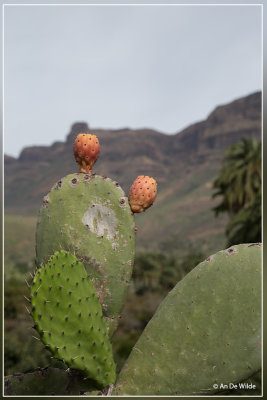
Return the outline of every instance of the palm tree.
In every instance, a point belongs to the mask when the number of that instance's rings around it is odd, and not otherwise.
[[[253,201],[258,193],[261,191],[261,142],[255,139],[243,138],[240,142],[233,145],[226,151],[222,169],[221,170],[218,177],[213,184],[214,189],[218,189],[217,190],[212,197],[223,196],[222,202],[218,206],[214,208],[216,215],[222,212],[227,212],[232,216],[244,207],[244,205]]]
[[[254,201],[250,203],[238,212],[232,219],[227,226],[226,233],[228,240],[227,247],[236,244],[250,242],[262,242],[261,225],[261,192],[256,197]]]
[[[220,204],[214,208],[216,216],[220,213],[226,212],[230,215],[231,219],[226,229],[226,235],[228,239],[228,245],[247,242],[257,242],[261,240],[261,142],[255,139],[243,138],[240,142],[233,145],[227,149],[223,162],[223,166],[217,178],[214,182],[213,187],[217,190],[212,197],[222,196],[222,200]]]

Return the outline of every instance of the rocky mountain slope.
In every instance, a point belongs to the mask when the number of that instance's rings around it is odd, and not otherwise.
[[[36,216],[42,203],[42,198],[51,188],[54,183],[62,177],[78,170],[72,154],[73,141],[76,135],[81,132],[95,133],[100,140],[101,150],[99,159],[95,165],[94,172],[108,176],[118,181],[127,194],[133,180],[140,174],[153,176],[158,182],[158,195],[155,205],[146,212],[136,216],[136,223],[138,227],[137,244],[138,249],[171,251],[175,248],[184,249],[201,247],[204,251],[216,251],[224,246],[225,240],[223,233],[227,217],[215,218],[211,208],[217,204],[212,198],[212,183],[220,168],[224,151],[227,147],[245,137],[261,138],[261,93],[258,92],[216,108],[204,121],[194,124],[172,136],[149,129],[134,130],[127,128],[116,130],[90,129],[86,123],[75,123],[67,137],[65,142],[56,142],[50,146],[34,146],[25,148],[17,159],[5,155],[5,214]]]

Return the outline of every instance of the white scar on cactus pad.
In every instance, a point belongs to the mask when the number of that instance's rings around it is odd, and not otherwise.
[[[99,237],[106,235],[106,238],[110,240],[114,239],[118,235],[116,230],[118,225],[118,221],[113,210],[101,204],[91,203],[87,210],[84,214],[82,218],[82,223],[87,227],[88,227],[91,232],[95,234]]]

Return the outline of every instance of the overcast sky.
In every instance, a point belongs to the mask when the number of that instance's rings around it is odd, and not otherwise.
[[[4,90],[4,152],[17,157],[24,146],[48,144],[64,139],[75,121],[87,121],[91,128],[137,128],[148,127],[170,134],[176,133],[190,124],[203,119],[217,106],[261,89],[261,8],[257,6],[131,7],[68,7],[64,6],[52,7],[17,6],[19,7],[5,7],[4,65],[5,69]]]

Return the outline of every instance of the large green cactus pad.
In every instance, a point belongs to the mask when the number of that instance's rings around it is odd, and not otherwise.
[[[68,366],[81,372],[88,378],[94,380],[99,387],[104,387],[115,380],[115,364],[113,358],[111,346],[108,336],[106,323],[103,317],[101,305],[95,292],[94,287],[82,263],[77,261],[76,257],[65,251],[55,252],[48,262],[39,269],[34,277],[31,289],[32,316],[35,323],[35,327],[39,333],[42,341],[55,357],[64,361]]]
[[[105,315],[111,324],[110,335],[116,325],[125,301],[128,286],[131,276],[134,258],[135,235],[134,228],[134,219],[126,196],[118,184],[110,179],[100,176],[75,173],[61,179],[44,199],[39,215],[36,236],[36,258],[38,266],[57,250],[63,249],[72,253],[82,262],[92,278],[97,293]]]
[[[25,396],[30,395],[35,396],[40,395],[45,396],[62,395],[66,396],[75,395],[84,395],[85,393],[92,396],[96,396],[99,392],[88,380],[84,380],[83,376],[75,371],[72,370],[66,371],[56,368],[40,368],[32,372],[25,374],[21,373],[12,375],[5,377],[5,396]]]
[[[118,395],[192,395],[211,394],[219,391],[221,382],[225,384],[243,381],[261,368],[261,249],[259,244],[241,244],[219,252],[201,263],[182,280],[176,286],[163,301],[136,344],[119,376],[115,391]]]

